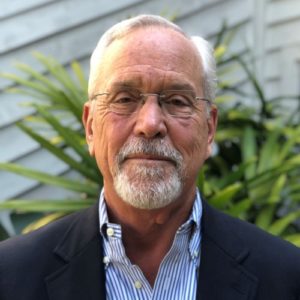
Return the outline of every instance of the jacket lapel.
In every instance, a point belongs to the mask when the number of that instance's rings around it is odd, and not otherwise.
[[[197,295],[197,299],[202,300],[216,300],[220,299],[237,300],[249,300],[254,299],[257,286],[257,278],[246,270],[241,264],[247,257],[250,251],[243,244],[241,240],[234,234],[235,230],[234,225],[230,222],[228,217],[215,210],[203,202],[202,236],[201,257]]]
[[[70,226],[62,240],[54,250],[54,255],[58,256],[63,262],[62,267],[45,279],[50,300],[80,300],[84,299],[91,300],[105,300],[105,277],[102,259],[101,237],[99,233],[99,226],[97,210],[97,205],[94,206],[79,214]]]

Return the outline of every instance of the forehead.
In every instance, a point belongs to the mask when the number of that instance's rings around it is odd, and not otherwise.
[[[107,86],[115,82],[123,82],[121,81],[131,82],[138,86],[147,86],[150,88],[155,88],[159,85],[180,84],[189,85],[196,89],[200,88],[201,84],[201,64],[199,56],[193,44],[182,34],[170,29],[155,27],[150,27],[136,30],[122,38],[114,41],[106,48],[98,72],[98,85],[103,86]]]

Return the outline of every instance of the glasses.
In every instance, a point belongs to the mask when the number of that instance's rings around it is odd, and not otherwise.
[[[105,92],[96,94],[92,100],[94,100],[99,96],[105,96],[108,98],[107,105],[108,110],[117,114],[124,115],[130,115],[138,112],[140,108],[144,105],[148,97],[156,97],[159,105],[164,113],[171,116],[178,117],[188,117],[194,114],[199,108],[199,101],[204,101],[210,104],[211,102],[207,99],[201,97],[195,96],[193,90],[167,90],[160,93],[142,93],[138,90],[132,88],[128,89],[127,88],[109,92]]]

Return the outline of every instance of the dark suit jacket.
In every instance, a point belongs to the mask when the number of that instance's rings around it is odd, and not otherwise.
[[[96,205],[86,210],[70,215],[35,232],[0,243],[0,300],[105,300],[105,276],[102,260],[102,251],[97,209]],[[203,203],[203,210],[201,258],[197,298],[201,300],[300,300],[300,250],[290,244],[268,234],[245,222],[226,216]]]

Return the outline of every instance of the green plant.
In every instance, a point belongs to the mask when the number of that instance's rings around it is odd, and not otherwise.
[[[284,106],[284,102],[279,101],[288,98],[299,101],[299,97],[280,97],[268,99],[249,66],[241,56],[234,54],[224,58],[226,51],[222,51],[221,55],[217,58],[220,66],[229,61],[237,63],[245,73],[252,88],[252,94],[247,94],[233,83],[221,82],[221,98],[217,97],[216,102],[231,101],[231,106],[221,105],[219,124],[216,140],[218,147],[218,153],[209,160],[205,168],[205,177],[203,171],[199,178],[199,184],[211,204],[228,213],[251,222],[275,235],[279,235],[300,246],[300,236],[296,221],[300,216],[299,202],[300,198],[300,156],[299,152],[300,138],[300,130],[298,118],[300,114],[295,111],[288,113]],[[223,44],[222,34],[225,34],[226,30],[221,32],[216,47],[227,48]],[[281,111],[286,111],[286,114],[278,114],[278,108],[282,105]],[[226,97],[228,92],[234,95],[234,99]],[[251,99],[250,105],[245,104],[245,99]]]
[[[18,127],[48,151],[66,164],[68,168],[75,171],[80,175],[78,179],[69,179],[62,176],[55,176],[10,163],[0,163],[0,169],[31,178],[45,184],[57,186],[74,191],[78,195],[76,199],[59,199],[55,201],[47,199],[26,199],[18,200],[14,199],[1,203],[1,209],[8,209],[20,212],[63,212],[67,213],[87,206],[98,197],[99,187],[102,183],[102,179],[95,162],[90,156],[86,148],[84,132],[81,122],[82,107],[86,97],[87,83],[80,66],[75,61],[71,65],[72,75],[53,58],[44,56],[38,52],[33,55],[45,69],[47,75],[43,75],[27,65],[19,63],[15,66],[24,73],[25,78],[11,74],[1,74],[7,79],[11,80],[17,87],[9,89],[8,92],[29,95],[33,100],[25,105],[35,108],[35,114],[17,123]]]

